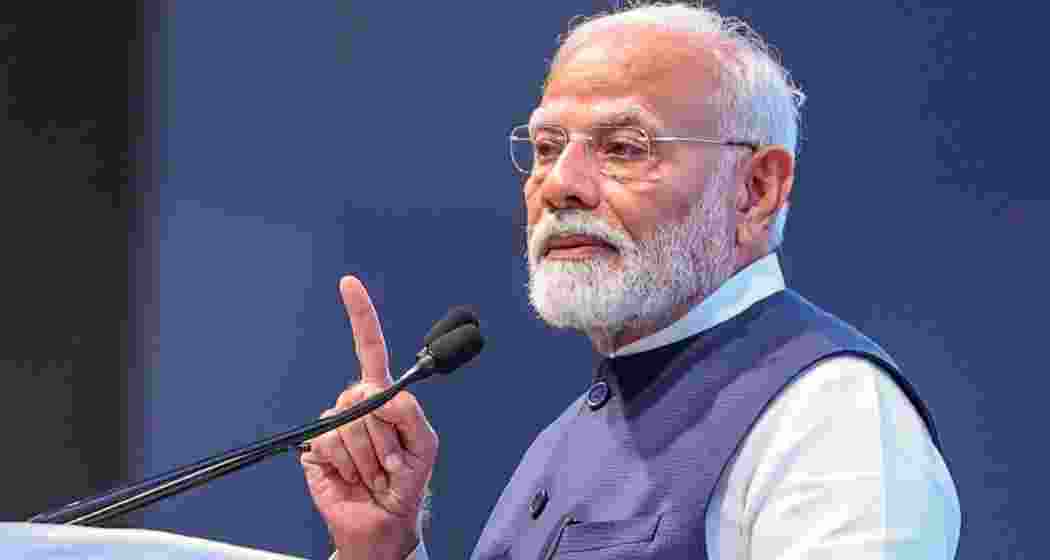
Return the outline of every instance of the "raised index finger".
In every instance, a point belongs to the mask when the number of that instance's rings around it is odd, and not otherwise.
[[[360,364],[362,381],[381,387],[388,387],[393,383],[389,372],[387,351],[377,313],[367,292],[360,280],[350,274],[341,278],[339,288],[352,328],[355,345],[355,351]]]

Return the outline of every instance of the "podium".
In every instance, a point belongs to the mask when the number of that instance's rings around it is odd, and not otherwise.
[[[222,543],[205,539],[189,537],[161,531],[137,529],[110,529],[51,524],[15,523],[0,522],[0,559],[44,560],[230,560],[304,560],[296,557]]]

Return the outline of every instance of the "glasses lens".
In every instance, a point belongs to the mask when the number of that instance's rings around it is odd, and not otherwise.
[[[614,126],[599,126],[592,129],[590,134],[583,135],[593,145],[592,149],[604,175],[627,179],[637,178],[647,173],[652,163],[652,145],[648,134],[641,128]],[[513,129],[510,135],[510,153],[513,164],[518,171],[526,175],[542,175],[555,164],[570,142],[567,132],[559,126],[540,126],[530,132],[528,125],[521,125]]]
[[[534,148],[529,133],[527,124],[513,128],[510,137],[510,153],[513,164],[518,171],[526,175],[531,174],[533,168],[534,156]]]
[[[619,177],[632,178],[643,174],[650,162],[651,145],[648,136],[644,130],[632,127],[599,127],[595,129],[596,136],[595,149],[597,157],[601,163],[603,172],[607,175]]]

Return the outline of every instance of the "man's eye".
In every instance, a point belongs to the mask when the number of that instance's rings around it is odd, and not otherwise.
[[[546,161],[558,157],[562,150],[562,145],[558,142],[550,140],[542,140],[538,139],[534,143],[535,154],[538,161]]]
[[[605,157],[613,159],[628,160],[637,160],[646,158],[648,154],[646,147],[636,142],[625,140],[611,140],[604,143],[602,147],[602,152]]]

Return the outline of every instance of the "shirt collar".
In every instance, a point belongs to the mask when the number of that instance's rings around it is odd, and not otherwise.
[[[616,350],[608,356],[614,358],[643,352],[671,344],[707,330],[738,315],[757,302],[785,289],[785,281],[775,252],[759,259],[732,276],[711,294],[690,310],[686,315],[663,329]]]

